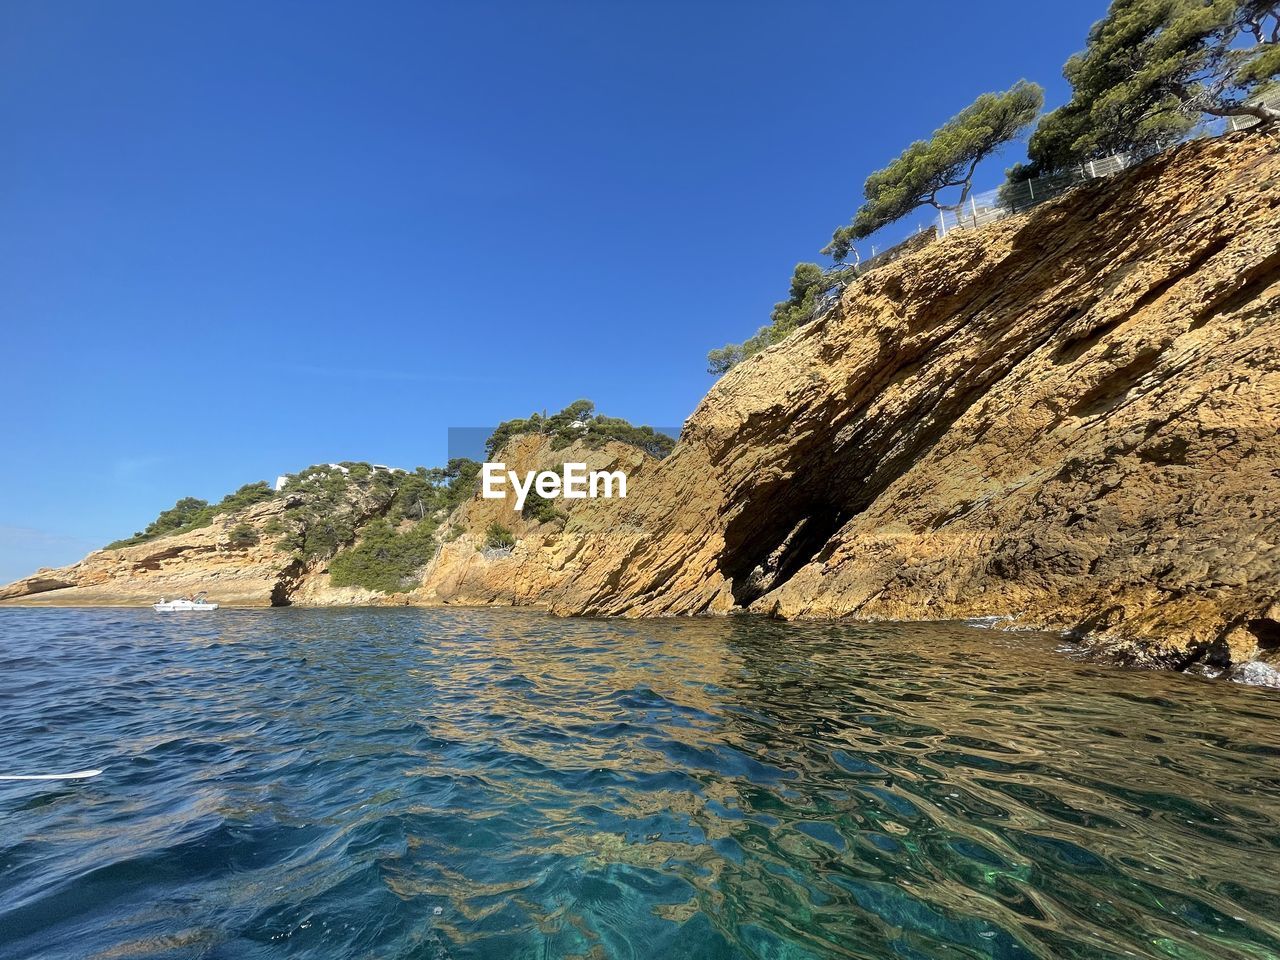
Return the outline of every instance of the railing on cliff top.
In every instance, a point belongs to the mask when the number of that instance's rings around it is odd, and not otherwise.
[[[1070,170],[1056,174],[1003,185],[997,189],[971,195],[960,210],[939,212],[939,233],[944,236],[957,229],[972,229],[1024,211],[1056,196],[1081,183],[1114,175],[1133,165],[1135,161],[1128,153],[1118,153],[1107,157],[1085,162]],[[1197,126],[1186,139],[1191,140],[1211,137],[1249,128],[1260,122],[1252,117],[1224,117],[1212,119]],[[1280,93],[1261,101],[1269,106],[1280,110]]]
[[[960,210],[939,212],[937,225],[920,230],[900,243],[857,264],[854,276],[861,277],[871,270],[925,247],[934,239],[960,229],[974,229],[1027,210],[1057,196],[1082,183],[1111,176],[1132,166],[1135,161],[1128,154],[1118,153],[1110,156],[1085,162],[1068,171],[1014,183],[1006,183],[995,189],[971,195]],[[1199,124],[1186,139],[1191,140],[1217,136],[1255,126],[1259,121],[1251,117],[1223,117]],[[811,320],[825,315],[837,304],[844,288],[853,277],[839,281],[819,299],[810,315]],[[1280,93],[1261,101],[1271,107],[1280,109]],[[838,265],[832,270],[847,270],[848,265]]]

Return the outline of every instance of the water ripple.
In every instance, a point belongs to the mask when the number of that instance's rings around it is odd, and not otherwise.
[[[956,625],[787,625],[754,619],[628,623],[557,619],[513,610],[227,611],[196,621],[136,611],[0,610],[0,773],[103,768],[100,778],[80,782],[0,783],[0,958],[509,957],[1012,958],[1280,958],[1280,875],[1269,867],[1280,845],[1280,696],[1186,677],[1110,670],[1062,658],[1047,637],[1003,635]]]

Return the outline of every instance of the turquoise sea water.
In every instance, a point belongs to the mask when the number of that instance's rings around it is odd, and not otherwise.
[[[1175,675],[1125,672],[1071,661],[1047,639],[948,626],[789,625],[753,619],[632,623],[558,619],[508,610],[225,610],[209,616],[162,616],[148,611],[0,610],[0,774],[104,768],[88,782],[0,783],[0,958],[589,958],[1280,957],[1280,694]]]

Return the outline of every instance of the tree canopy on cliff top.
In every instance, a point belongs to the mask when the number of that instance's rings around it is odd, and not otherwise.
[[[490,461],[514,436],[533,433],[550,435],[552,449],[561,449],[579,440],[594,448],[611,440],[634,446],[658,458],[665,457],[675,445],[675,440],[649,426],[636,426],[625,420],[597,414],[592,400],[577,400],[558,413],[549,416],[534,413],[527,417],[502,422],[486,440],[486,456]]]
[[[116,549],[139,544],[175,533],[185,532],[207,526],[219,515],[230,513],[271,498],[275,493],[264,480],[244,485],[213,506],[201,498],[189,497],[181,498],[170,508],[161,512],[143,531],[138,531],[131,537],[112,542],[104,549]]]
[[[1121,151],[1144,155],[1180,140],[1203,115],[1254,117],[1268,124],[1280,118],[1280,112],[1261,101],[1280,87],[1280,0],[1113,0],[1106,17],[1091,28],[1086,50],[1070,58],[1063,71],[1073,88],[1072,101],[1042,118],[1029,143],[1030,164],[1017,164],[1007,172],[1011,181],[1054,172],[1078,162]],[[959,208],[968,197],[977,164],[1004,143],[1014,138],[1034,119],[1044,100],[1039,86],[1021,80],[1005,93],[986,93],[938,129],[929,140],[912,143],[892,164],[868,177],[864,189],[866,200],[849,225],[839,228],[824,251],[841,262],[852,252],[854,243],[926,203],[940,210]],[[708,353],[708,372],[718,375],[779,340],[812,317],[819,297],[840,284],[813,264],[799,264],[793,274],[790,299],[775,305],[771,322],[741,344],[731,343]],[[941,194],[958,188],[954,204],[943,203]]]
[[[865,202],[856,213],[851,224],[839,228],[823,252],[842,262],[856,242],[928,203],[940,210],[958,210],[968,197],[977,165],[1002,145],[1016,138],[1035,118],[1043,104],[1043,91],[1038,85],[1022,80],[1003,93],[985,93],[938,129],[929,139],[914,142],[888,166],[869,175],[864,187]],[[956,188],[960,190],[953,203],[944,203],[939,195]]]
[[[1043,103],[1043,92],[1037,84],[1020,81],[1004,93],[985,93],[936,131],[929,140],[916,141],[888,166],[870,175],[864,184],[865,201],[851,224],[838,229],[824,251],[838,261],[837,269],[825,271],[814,263],[797,263],[792,276],[788,299],[774,304],[770,322],[741,344],[730,343],[707,354],[708,372],[718,375],[780,340],[816,316],[822,297],[846,284],[856,273],[858,267],[842,263],[852,250],[854,242],[901,218],[925,203],[940,209],[958,209],[968,197],[977,165],[1003,144],[1013,139],[1034,120]],[[945,204],[940,195],[953,187],[960,190],[953,204]]]
[[[771,315],[771,324],[759,328],[756,334],[740,344],[730,343],[721,348],[711,350],[707,355],[708,372],[717,375],[722,374],[737,364],[787,336],[792,331],[813,319],[823,296],[847,282],[857,272],[853,266],[827,271],[813,263],[800,263],[795,266],[790,283],[788,299],[775,303]]]
[[[1113,0],[1106,16],[1090,29],[1085,49],[1069,59],[1063,71],[1073,90],[1071,101],[1043,118],[1028,143],[1029,163],[1010,170],[1011,180],[1055,172],[1081,162],[1123,151],[1143,157],[1179,141],[1204,115],[1251,117],[1269,123],[1280,118],[1280,112],[1259,101],[1273,89],[1280,70],[1280,1],[1264,0]]]

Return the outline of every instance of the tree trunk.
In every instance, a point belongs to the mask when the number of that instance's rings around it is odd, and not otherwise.
[[[1259,102],[1237,104],[1226,107],[1206,106],[1202,107],[1203,112],[1222,117],[1247,116],[1256,118],[1262,126],[1280,120],[1280,110],[1271,107],[1263,102]]]

